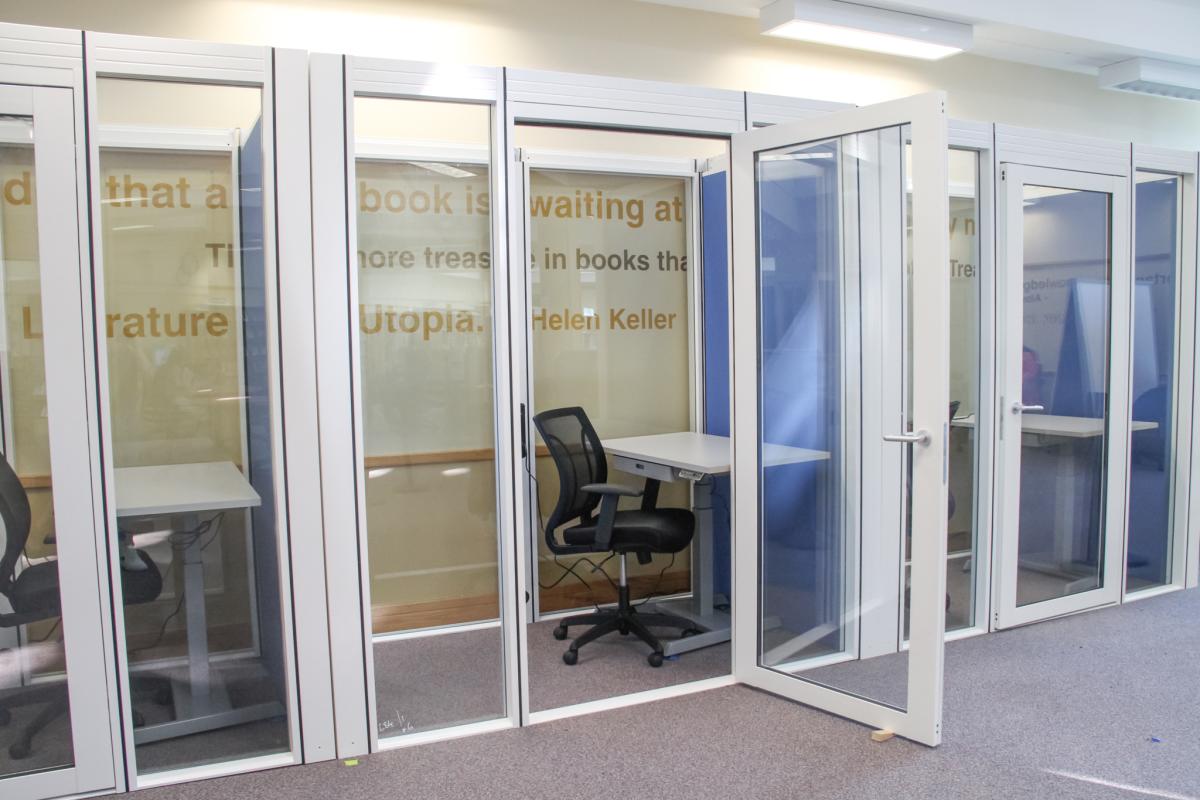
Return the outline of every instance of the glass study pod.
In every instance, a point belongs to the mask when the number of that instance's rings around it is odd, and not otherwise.
[[[91,91],[89,120],[98,384],[110,567],[123,578],[116,588],[122,720],[129,774],[136,787],[229,769],[227,761],[258,767],[294,763],[299,746],[288,518],[284,474],[277,258],[273,54],[266,48],[241,48],[97,35],[88,37]],[[298,414],[288,422],[298,430],[304,423]],[[154,592],[137,588],[152,581]]]
[[[0,461],[0,794],[6,797],[44,797],[92,793],[118,788],[110,704],[116,699],[108,682],[111,666],[104,581],[93,478],[96,451],[89,417],[88,356],[85,305],[87,286],[81,264],[78,178],[82,174],[83,152],[76,139],[76,86],[27,86],[4,82],[13,70],[0,66],[0,396],[3,422]],[[129,576],[128,591],[145,597],[156,589],[151,576]],[[78,37],[57,43],[78,61]]]
[[[1129,145],[1095,140],[1066,154],[1037,148],[1035,134],[997,125],[1000,169],[1000,265],[998,339],[1003,346],[998,374],[999,470],[994,626],[1007,627],[1180,587],[1185,583],[1187,491],[1181,478],[1187,464],[1191,432],[1191,362],[1193,304],[1186,301],[1193,277],[1183,266],[1194,256],[1194,154],[1134,151],[1132,171]]]
[[[716,365],[728,360],[727,312],[728,254],[727,139],[746,124],[743,94],[656,82],[523,70],[506,71],[509,141],[517,148],[510,163],[510,269],[523,294],[514,296],[514,399],[520,431],[517,505],[522,668],[522,721],[534,723],[732,683],[728,602],[728,497],[716,485],[730,471],[728,431],[708,427],[707,411],[727,405],[729,388]],[[594,483],[608,484],[606,500],[583,488]]]

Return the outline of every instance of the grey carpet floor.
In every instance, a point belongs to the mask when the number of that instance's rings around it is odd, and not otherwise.
[[[740,686],[540,725],[377,754],[352,767],[330,762],[144,791],[143,800],[207,800],[213,796],[289,800],[337,796],[341,800],[374,800],[387,796],[431,798],[607,798],[611,797],[764,798],[992,798],[1017,799],[1200,798],[1200,668],[1200,592],[1189,591],[948,644],[943,745],[935,750],[897,739],[877,745],[862,726]]]
[[[503,716],[504,712],[501,633],[497,628],[378,642],[374,649],[377,711],[380,736],[390,736]],[[732,668],[729,644],[717,645],[669,659],[659,668],[650,667],[645,659],[650,649],[632,636],[609,635],[581,648],[577,665],[566,666],[561,657],[569,642],[554,640],[552,632],[557,622],[547,621],[531,625],[528,631],[530,706],[533,711],[550,709],[729,674]]]
[[[286,718],[280,717],[137,746],[138,771],[146,773],[248,757],[252,755],[287,751],[289,746],[289,728]],[[65,714],[58,716],[35,737],[31,756],[17,761],[9,757],[8,748],[18,734],[45,706],[41,703],[14,709],[10,723],[0,727],[0,776],[29,772],[72,764],[70,721]],[[212,666],[217,679],[227,689],[232,704],[236,707],[250,705],[276,694],[262,666],[255,660],[225,662],[214,662]],[[134,705],[149,725],[172,719],[171,709],[156,704],[137,690]],[[185,670],[179,669],[158,673],[139,671],[136,675],[139,688],[144,679],[156,677],[185,677]]]

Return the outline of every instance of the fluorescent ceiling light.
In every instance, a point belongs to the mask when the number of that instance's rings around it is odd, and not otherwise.
[[[769,35],[837,46],[929,60],[940,59],[969,49],[973,42],[973,29],[971,25],[834,0],[776,0],[760,10],[760,31]]]
[[[1099,84],[1101,88],[1139,93],[1144,93],[1181,99],[1200,100],[1200,67],[1172,62],[1143,58],[1134,58],[1103,67],[1099,70]]]
[[[437,162],[409,161],[408,163],[414,166],[420,167],[433,172],[451,177],[458,178],[474,177],[475,173],[448,164]]]

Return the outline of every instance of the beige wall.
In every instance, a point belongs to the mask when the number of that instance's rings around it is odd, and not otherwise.
[[[864,104],[938,88],[948,91],[952,115],[1180,147],[1200,148],[1200,104],[1098,90],[1094,77],[963,55],[929,63],[778,40],[758,34],[756,20],[694,12],[624,0],[354,0],[336,3],[318,0],[106,0],[42,0],[36,3],[3,0],[5,21],[126,33],[261,44],[421,60],[551,69],[670,81],[737,90],[750,90]]]

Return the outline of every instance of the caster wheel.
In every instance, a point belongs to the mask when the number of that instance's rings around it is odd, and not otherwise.
[[[626,623],[623,622],[619,624],[618,629],[620,635],[625,636],[629,635],[630,631],[630,626]]]
[[[4,708],[0,708],[0,727],[8,725],[11,721],[11,714],[8,709]]]
[[[10,757],[15,760],[21,760],[30,756],[31,752],[31,747],[30,743],[22,742],[17,742],[10,745],[8,752]]]
[[[646,658],[651,667],[661,667],[664,661],[663,653],[658,652],[653,652]]]
[[[140,712],[135,710],[132,714],[133,724],[135,728],[144,727],[145,723],[145,719],[144,715]]]
[[[562,625],[557,625],[553,631],[553,635],[556,640],[565,640],[568,634],[568,630],[566,626]]]
[[[173,704],[173,695],[172,690],[168,687],[164,687],[159,689],[156,689],[153,695],[153,702],[160,706],[169,706]]]
[[[563,662],[567,665],[576,665],[578,658],[578,651],[569,648],[562,656]]]

